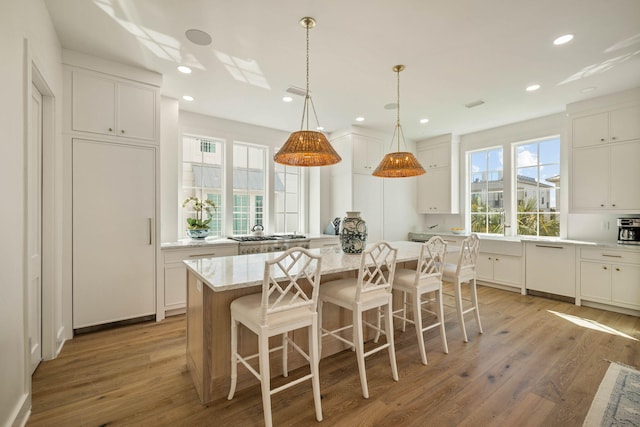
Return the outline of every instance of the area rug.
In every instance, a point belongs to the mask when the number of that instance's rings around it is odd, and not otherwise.
[[[640,371],[612,362],[607,370],[595,396],[583,425],[584,427],[601,426],[640,426]]]

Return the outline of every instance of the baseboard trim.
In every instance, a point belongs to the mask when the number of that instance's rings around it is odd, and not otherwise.
[[[637,317],[640,317],[640,311],[623,307],[616,306],[595,302],[589,301],[582,299],[581,301],[581,305],[593,308],[620,313]]]
[[[24,427],[29,419],[31,412],[31,398],[30,393],[25,393],[20,397],[19,401],[14,410],[7,420],[7,426],[18,427]]]

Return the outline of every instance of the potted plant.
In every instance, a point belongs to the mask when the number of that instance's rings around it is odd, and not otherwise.
[[[212,220],[211,215],[213,210],[216,210],[217,208],[214,202],[208,199],[199,199],[195,195],[184,200],[182,206],[183,208],[192,203],[195,214],[195,218],[189,216],[186,220],[188,224],[187,230],[187,235],[192,238],[199,239],[206,237],[209,233],[209,224]],[[206,220],[205,217],[205,211],[206,213]]]

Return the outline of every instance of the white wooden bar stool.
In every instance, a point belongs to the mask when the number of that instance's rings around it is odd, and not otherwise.
[[[317,312],[318,290],[320,281],[321,257],[302,248],[296,247],[286,251],[276,258],[265,262],[264,276],[262,293],[237,298],[230,304],[231,314],[231,384],[228,399],[233,399],[237,381],[237,365],[241,362],[261,383],[265,426],[272,426],[271,407],[271,395],[286,389],[304,381],[311,379],[317,421],[322,421],[319,375],[318,321]],[[287,358],[288,343],[309,362],[311,373],[272,390],[270,384],[270,372],[269,353],[282,349],[283,376],[288,377]],[[247,356],[240,355],[238,351],[238,326],[240,322],[258,336],[258,353]],[[308,354],[289,338],[288,332],[301,328],[309,328],[309,350]],[[282,345],[269,350],[269,337],[282,335]],[[259,358],[259,373],[250,365],[248,360]]]
[[[457,264],[445,263],[443,274],[443,281],[450,282],[454,284],[454,293],[455,305],[464,342],[468,342],[468,339],[464,322],[464,315],[470,312],[474,312],[480,335],[483,333],[480,318],[478,304],[476,284],[476,263],[479,250],[479,237],[474,233],[462,241]],[[463,298],[461,287],[462,283],[468,283],[470,288],[470,298]],[[470,307],[464,308],[463,301],[471,303]]]
[[[422,245],[416,269],[396,269],[392,285],[393,289],[403,292],[403,305],[401,309],[394,311],[394,317],[401,319],[403,323],[402,329],[404,332],[407,322],[414,324],[422,361],[426,366],[427,360],[423,332],[439,326],[443,352],[448,353],[443,309],[442,290],[442,277],[447,246],[446,242],[440,236],[435,236]],[[423,311],[436,317],[436,322],[423,326]],[[413,320],[409,319],[407,315],[407,296],[411,297]],[[423,299],[424,295],[434,293],[434,298]],[[433,310],[428,309],[425,304],[435,303]]]
[[[357,278],[347,278],[323,283],[320,289],[318,310],[321,341],[324,336],[329,335],[349,345],[356,353],[362,390],[364,398],[369,398],[365,366],[365,357],[387,348],[391,366],[393,379],[398,382],[398,375],[395,354],[392,319],[392,303],[391,284],[393,280],[397,254],[397,249],[393,248],[386,242],[379,242],[363,252],[360,261],[360,266]],[[363,312],[380,307],[385,310],[385,328],[383,332],[386,337],[386,343],[370,350],[365,353],[364,348],[363,324],[380,331],[379,327],[363,320]],[[331,331],[322,327],[322,308],[324,303],[330,303],[351,311],[353,319],[351,324]],[[348,329],[352,329],[352,340],[345,339],[340,333]]]

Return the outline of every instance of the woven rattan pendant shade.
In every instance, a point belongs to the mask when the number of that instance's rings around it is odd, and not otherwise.
[[[333,148],[323,133],[315,131],[305,130],[300,130],[292,133],[284,145],[274,157],[275,162],[293,166],[322,166],[335,164],[341,161],[341,158]]]
[[[410,152],[394,152],[392,153],[387,153],[373,173],[374,176],[389,178],[396,178],[416,176],[424,174],[426,172],[414,155]]]
[[[310,17],[301,18],[300,24],[306,29],[306,89],[305,100],[302,118],[301,130],[292,133],[286,142],[274,156],[274,161],[277,163],[292,166],[324,166],[336,164],[342,160],[338,154],[333,148],[323,133],[316,131],[309,130],[309,109],[312,108],[319,129],[317,115],[310,95],[309,86],[309,29],[314,27],[316,23],[314,19]],[[306,122],[306,131],[304,128]]]
[[[398,152],[387,153],[371,175],[384,178],[397,178],[417,176],[426,173],[425,169],[422,167],[414,155],[410,152],[400,152],[400,138],[402,138],[404,143],[404,137],[400,121],[400,102],[399,73],[405,68],[404,65],[397,65],[393,67],[393,71],[397,73],[397,120],[392,139],[392,143],[397,135],[397,144]]]

